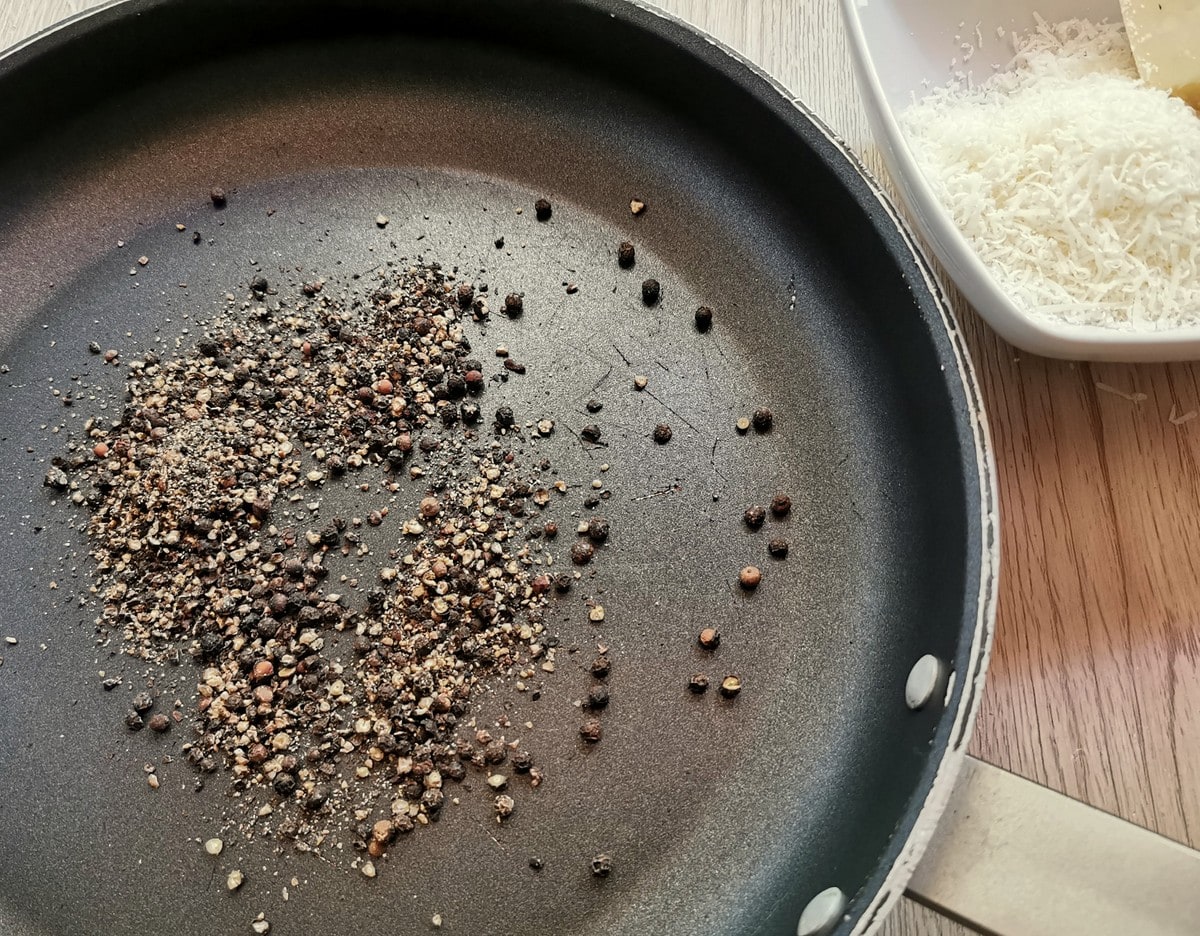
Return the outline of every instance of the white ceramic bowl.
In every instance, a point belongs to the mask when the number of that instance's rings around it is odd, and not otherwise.
[[[1012,59],[1009,33],[1033,28],[1035,11],[1050,23],[1073,18],[1118,21],[1121,15],[1118,0],[1035,0],[1001,3],[991,0],[840,0],[856,75],[876,141],[916,227],[975,309],[1001,336],[1019,348],[1051,357],[1116,361],[1158,361],[1200,358],[1200,326],[1148,332],[1130,332],[1093,326],[1058,324],[1029,316],[1002,291],[939,202],[917,165],[895,115],[933,87],[946,84],[952,76],[951,62],[981,81]],[[968,62],[963,64],[962,41],[977,47]],[[1005,38],[997,37],[997,26],[1006,30]],[[977,43],[976,26],[984,42]]]

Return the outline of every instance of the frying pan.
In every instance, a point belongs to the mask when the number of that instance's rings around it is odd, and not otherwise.
[[[899,895],[949,794],[976,709],[991,633],[996,572],[995,489],[983,415],[963,343],[924,265],[887,202],[829,130],[750,65],[682,24],[640,6],[606,0],[471,2],[128,0],[70,21],[0,59],[0,416],[7,481],[0,493],[5,647],[0,675],[0,927],[7,934],[243,933],[261,911],[277,933],[426,932],[440,913],[445,932],[481,934],[795,933],[804,908],[823,891],[830,933],[867,932]],[[367,881],[341,852],[304,856],[221,825],[230,805],[220,775],[200,790],[178,751],[188,732],[128,734],[120,722],[132,691],[147,687],[192,706],[197,673],[192,663],[151,671],[95,632],[83,516],[41,488],[43,474],[88,417],[110,417],[121,405],[123,371],[88,353],[89,342],[121,350],[122,361],[197,341],[207,319],[261,272],[284,298],[316,274],[347,284],[401,258],[433,261],[525,296],[526,316],[470,333],[483,355],[502,342],[521,355],[529,373],[488,389],[488,403],[579,428],[588,398],[601,398],[609,448],[599,454],[562,431],[546,449],[564,479],[603,478],[614,535],[585,585],[551,610],[565,659],[536,702],[495,685],[476,714],[525,724],[548,778],[503,827],[491,821],[482,777],[469,776],[441,823],[404,839]],[[583,752],[573,735],[595,643],[613,648],[612,704],[601,745]],[[793,494],[789,559],[771,563],[740,515],[778,490]],[[741,674],[747,688],[732,702],[688,696],[686,678],[701,668]],[[735,419],[763,406],[776,413],[771,433],[737,436]],[[718,657],[702,658],[693,635],[711,621],[725,634]],[[765,567],[765,584],[752,596],[736,588],[737,570],[752,561]],[[580,613],[585,595],[602,595],[608,616],[600,628]],[[647,310],[637,288],[645,275],[663,282],[662,303]],[[636,269],[618,269],[613,248],[626,238],[638,244]],[[910,670],[925,656],[926,690],[906,705]],[[715,328],[702,335],[690,323],[697,304],[716,309]],[[587,868],[598,851],[613,856],[614,874],[601,882]],[[672,444],[655,447],[648,436],[658,421],[674,425]],[[199,843],[221,832],[227,849],[214,859]],[[248,878],[236,895],[222,885],[233,866]],[[554,204],[548,223],[532,216],[537,197]],[[230,192],[224,211],[208,202],[214,184]]]

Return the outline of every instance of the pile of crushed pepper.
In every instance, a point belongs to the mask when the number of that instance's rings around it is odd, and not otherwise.
[[[304,284],[295,296],[279,297],[262,277],[251,283],[252,299],[222,313],[199,344],[165,360],[152,353],[129,365],[127,402],[118,421],[88,421],[86,443],[76,443],[45,480],[91,511],[87,523],[104,631],[121,637],[126,654],[157,664],[179,663],[181,651],[196,659],[199,677],[194,739],[182,748],[201,777],[226,767],[249,828],[314,849],[337,828],[353,829],[359,846],[377,858],[394,838],[439,817],[446,782],[461,781],[471,765],[488,773],[498,822],[516,808],[507,772],[533,787],[543,779],[532,755],[510,740],[463,730],[474,690],[496,673],[520,679],[553,669],[554,650],[541,623],[549,601],[579,575],[562,569],[590,562],[608,535],[608,522],[597,517],[575,542],[558,543],[552,506],[569,489],[544,460],[516,458],[510,441],[519,434],[550,436],[555,422],[541,414],[523,426],[507,406],[485,414],[483,365],[472,356],[465,326],[489,317],[488,296],[431,264],[378,271],[374,280],[334,294],[321,280]],[[381,490],[410,510],[381,505],[358,516],[319,518],[322,493],[333,487],[367,499]],[[156,701],[142,693],[125,719],[130,730],[170,731],[184,715],[149,714]],[[375,556],[363,538],[387,533],[391,544],[359,578],[330,575],[337,558]],[[503,314],[521,314],[521,296],[506,296]],[[342,635],[352,653],[333,654],[331,635]]]

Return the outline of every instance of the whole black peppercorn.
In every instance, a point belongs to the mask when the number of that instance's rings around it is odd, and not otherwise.
[[[752,420],[752,424],[755,429],[760,432],[765,432],[771,429],[773,424],[773,415],[771,409],[761,408],[753,413]]]
[[[613,865],[612,858],[606,854],[600,854],[591,859],[590,864],[593,875],[600,878],[607,878],[611,873]]]
[[[604,709],[609,703],[609,691],[607,687],[601,684],[597,684],[592,686],[589,690],[587,700],[587,707],[593,709]]]
[[[468,283],[461,283],[456,290],[456,298],[460,307],[466,308],[470,306],[474,297],[474,289],[472,285]]]
[[[661,285],[656,279],[648,278],[642,282],[642,298],[645,305],[652,306],[659,301],[661,294]]]
[[[711,328],[713,320],[713,310],[707,306],[701,306],[696,309],[694,318],[697,329],[701,332],[707,332]]]
[[[528,773],[533,765],[532,755],[527,751],[522,750],[514,753],[510,760],[513,770],[517,773]]]
[[[269,287],[268,282],[264,276],[258,275],[253,278],[250,282],[250,289],[257,294],[265,294]]]
[[[282,797],[289,797],[295,792],[296,786],[296,779],[292,774],[284,772],[277,774],[273,782],[273,787],[276,793]]]
[[[140,731],[144,726],[144,721],[139,713],[131,710],[127,714],[124,720],[127,727],[133,731]]]
[[[603,543],[607,541],[610,533],[610,523],[606,518],[598,516],[589,520],[587,527],[587,536],[595,543]]]
[[[481,411],[479,405],[473,402],[469,401],[463,403],[460,408],[460,413],[463,423],[467,425],[475,425],[480,421],[481,415]]]
[[[541,871],[544,867],[544,862],[542,858],[535,856],[529,858],[528,863],[530,868],[535,871]]]
[[[512,408],[507,406],[503,406],[497,409],[495,416],[495,421],[496,425],[502,428],[511,428],[515,423],[515,417]]]
[[[600,720],[596,718],[587,719],[580,727],[579,732],[582,739],[589,744],[593,744],[599,742],[602,736],[602,726]]]
[[[220,634],[214,633],[208,633],[201,637],[199,643],[199,648],[202,655],[206,657],[210,657],[215,655],[221,650],[224,645],[224,640]]]
[[[601,429],[592,423],[583,427],[580,433],[581,438],[587,442],[595,444],[600,440],[602,433]]]
[[[139,713],[143,713],[149,710],[153,707],[154,703],[152,695],[148,692],[140,692],[132,699],[132,706],[135,712]]]
[[[165,714],[160,712],[152,716],[149,720],[148,725],[151,730],[157,733],[164,733],[170,730],[171,726],[171,719]]]
[[[663,445],[670,441],[673,435],[670,425],[663,423],[656,425],[653,431],[653,440],[658,444]]]
[[[760,529],[765,521],[766,515],[766,511],[763,507],[756,505],[752,505],[745,510],[744,517],[745,524],[751,529],[756,530]]]
[[[504,300],[503,309],[504,313],[511,318],[515,318],[523,315],[523,297],[518,293],[513,292],[507,295]]]
[[[695,694],[702,694],[706,692],[709,686],[709,678],[704,674],[697,674],[693,675],[690,679],[688,685],[689,691]]]
[[[603,409],[603,402],[593,398],[588,401],[585,405],[586,411],[593,414],[597,413]]]
[[[787,494],[779,493],[774,496],[771,502],[770,508],[773,515],[779,518],[786,516],[790,512],[792,505],[791,499]]]
[[[225,191],[222,187],[216,186],[210,190],[210,199],[214,207],[219,208],[225,207],[227,203],[227,195]]]
[[[775,538],[770,541],[767,548],[770,556],[777,559],[782,559],[787,557],[789,550],[789,544],[787,540],[782,538]]]
[[[619,266],[626,269],[630,268],[635,264],[636,254],[634,245],[631,242],[625,241],[618,246],[617,254]]]
[[[572,545],[570,552],[571,561],[578,565],[584,565],[592,559],[595,551],[591,543],[584,541],[579,541]]]
[[[546,221],[552,216],[552,205],[546,198],[540,198],[535,203],[535,217],[540,221]]]

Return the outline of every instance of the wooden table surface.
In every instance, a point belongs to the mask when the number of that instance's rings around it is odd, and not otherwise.
[[[960,298],[956,303],[985,393],[999,470],[1003,563],[995,651],[972,750],[979,757],[1189,845],[1200,848],[1200,524],[1195,519],[1200,492],[1200,419],[1182,419],[1200,410],[1200,384],[1197,365],[1105,365],[1051,361],[1016,351],[989,331]],[[661,5],[691,21],[760,64],[832,126],[886,184],[886,176],[857,96],[835,0],[663,0]],[[0,48],[94,2],[90,0],[0,0]],[[905,900],[884,928],[888,936],[946,936],[967,930]]]

